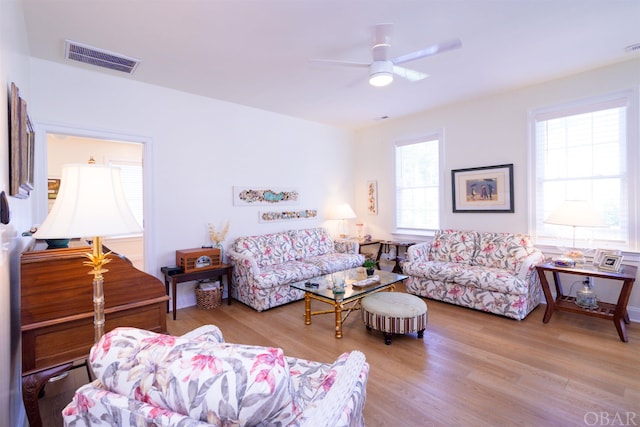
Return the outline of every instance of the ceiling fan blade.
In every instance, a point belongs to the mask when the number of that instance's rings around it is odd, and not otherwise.
[[[334,65],[350,67],[360,67],[358,68],[368,67],[370,64],[366,63],[347,61],[336,60],[322,59],[312,59],[311,62],[322,65]]]
[[[428,74],[423,73],[418,71],[409,69],[402,67],[397,66],[393,65],[393,73],[408,80],[412,82],[418,81],[424,79],[428,77]]]
[[[460,39],[453,39],[448,41],[441,43],[433,45],[424,49],[420,50],[393,58],[391,60],[395,65],[400,64],[415,60],[451,50],[453,50],[461,47],[462,43]]]

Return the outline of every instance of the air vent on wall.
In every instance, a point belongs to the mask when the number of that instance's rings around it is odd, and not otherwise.
[[[75,42],[70,40],[65,40],[65,58],[100,67],[132,74],[140,63],[138,59],[133,58],[122,55]]]

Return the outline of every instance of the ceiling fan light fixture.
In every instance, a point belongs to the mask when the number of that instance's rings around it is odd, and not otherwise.
[[[377,73],[370,75],[369,83],[373,86],[380,87],[386,86],[392,82],[393,80],[393,76],[391,73],[385,72],[379,72],[381,73]]]
[[[381,87],[385,86],[389,84],[393,81],[393,64],[389,61],[374,61],[370,66],[370,75],[369,82],[372,86]]]

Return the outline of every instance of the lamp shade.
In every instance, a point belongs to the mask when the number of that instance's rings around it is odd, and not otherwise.
[[[335,207],[329,219],[345,220],[346,219],[354,219],[357,217],[354,211],[348,203],[344,203]]]
[[[120,169],[103,165],[91,164],[70,164],[63,166],[60,189],[51,211],[33,236],[39,239],[76,238],[83,237],[124,235],[143,232],[131,211],[125,198],[121,180]]]
[[[586,201],[582,200],[565,200],[545,221],[545,223],[578,227],[608,227],[609,225],[605,219]]]

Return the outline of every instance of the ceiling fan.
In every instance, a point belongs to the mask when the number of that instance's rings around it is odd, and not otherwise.
[[[369,83],[374,86],[385,86],[389,84],[393,81],[393,75],[399,76],[413,82],[421,80],[429,76],[424,73],[399,66],[401,64],[462,47],[461,40],[457,38],[447,41],[429,46],[420,50],[392,58],[389,58],[388,54],[390,46],[390,35],[394,24],[386,23],[374,25],[372,51],[372,62],[368,63],[334,60],[313,60],[316,62],[344,66],[357,67],[369,67]]]

